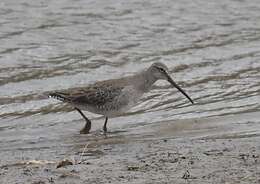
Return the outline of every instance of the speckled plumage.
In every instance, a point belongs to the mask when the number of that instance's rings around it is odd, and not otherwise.
[[[88,133],[91,127],[91,123],[85,115],[80,110],[85,110],[94,113],[104,115],[106,118],[106,120],[103,128],[106,133],[106,125],[108,117],[111,117],[119,115],[130,109],[133,105],[134,106],[145,92],[149,91],[154,82],[160,79],[168,80],[173,86],[177,88],[193,103],[187,94],[175,83],[172,80],[168,74],[168,68],[164,64],[160,63],[155,63],[146,70],[136,74],[132,76],[126,77],[119,79],[114,79],[98,82],[87,87],[79,88],[63,91],[50,93],[49,96],[70,104],[81,114],[86,121],[86,124],[81,133]]]
[[[77,88],[72,90],[66,91],[56,92],[49,94],[49,96],[70,104],[80,109],[89,111],[98,114],[104,115],[108,117],[112,117],[122,113],[127,109],[131,108],[132,105],[138,100],[137,96],[140,98],[143,92],[134,86],[127,82],[129,78],[124,78],[120,80],[115,79],[99,82],[96,83],[84,88]],[[133,91],[135,95],[132,94]]]

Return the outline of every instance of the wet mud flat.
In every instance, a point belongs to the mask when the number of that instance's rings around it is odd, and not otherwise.
[[[47,160],[16,160],[10,163],[0,165],[0,178],[1,183],[32,183],[36,184],[51,183],[117,183],[213,183],[260,183],[260,160],[259,127],[260,122],[257,117],[259,117],[259,113],[248,113],[242,115],[184,120],[162,122],[143,127],[143,132],[139,132],[133,129],[123,132],[111,133],[104,135],[99,132],[94,132],[89,135],[80,135],[78,145],[69,153],[65,156],[61,156]],[[68,160],[65,164],[61,164],[64,159]]]

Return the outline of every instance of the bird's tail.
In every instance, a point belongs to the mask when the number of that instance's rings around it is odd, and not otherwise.
[[[50,98],[52,98],[65,102],[71,101],[70,100],[65,93],[57,92],[52,92],[54,93],[49,93],[48,96]]]

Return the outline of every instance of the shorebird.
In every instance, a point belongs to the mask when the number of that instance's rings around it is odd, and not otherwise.
[[[169,73],[168,67],[162,63],[158,62],[152,64],[149,68],[132,76],[128,76],[123,78],[118,79],[114,79],[102,81],[95,83],[86,87],[79,88],[72,90],[52,92],[48,96],[69,104],[73,106],[75,110],[79,112],[86,122],[84,127],[80,131],[81,134],[86,134],[90,132],[91,126],[91,121],[83,114],[82,109],[97,114],[104,115],[105,119],[103,127],[104,134],[107,132],[107,126],[108,118],[117,116],[125,112],[135,105],[145,92],[148,92],[153,84],[158,80],[167,80],[171,85],[179,90],[183,95],[187,97],[190,102],[193,103],[193,101],[173,80],[170,76]]]

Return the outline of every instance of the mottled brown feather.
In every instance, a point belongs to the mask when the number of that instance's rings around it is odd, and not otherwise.
[[[81,104],[95,106],[101,106],[113,101],[114,99],[120,95],[124,87],[120,85],[120,81],[117,85],[111,81],[113,80],[110,80],[106,82],[100,82],[96,83],[84,88],[77,88],[51,93],[50,96],[66,102],[77,104]]]

